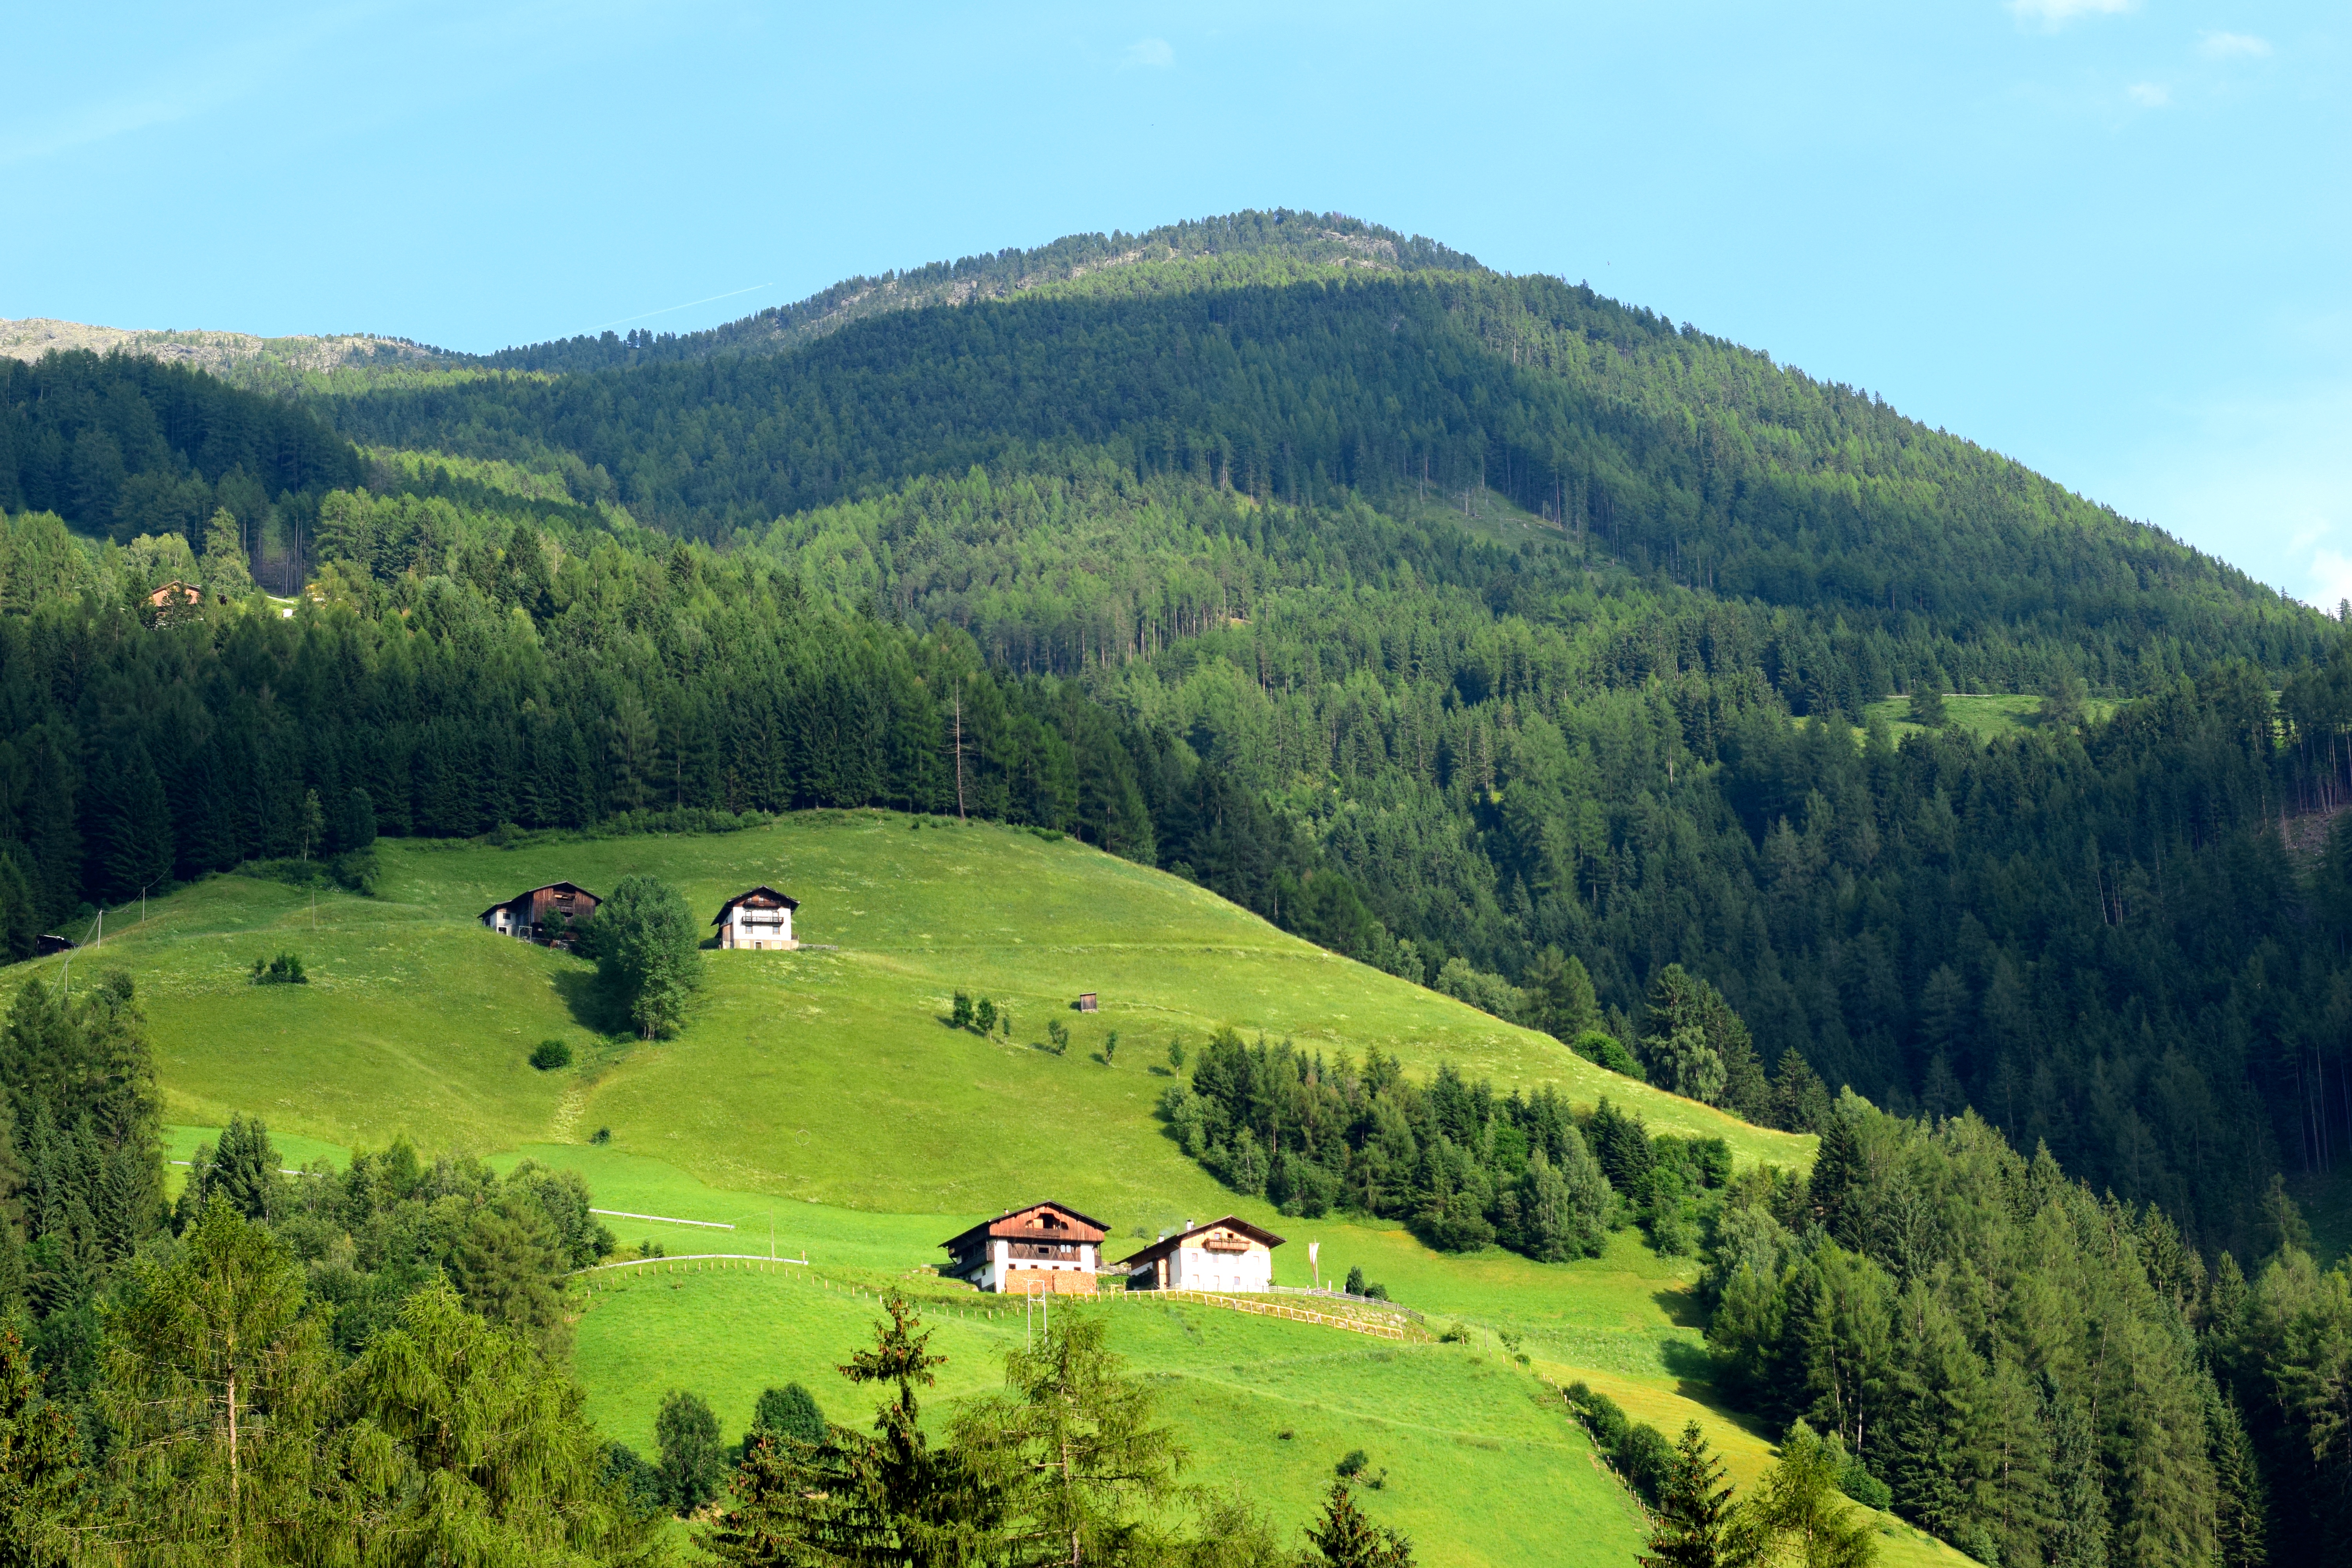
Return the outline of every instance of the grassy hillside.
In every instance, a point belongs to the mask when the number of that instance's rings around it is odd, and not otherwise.
[[[1195,1043],[1222,1023],[1331,1050],[1393,1049],[1418,1073],[1446,1058],[1507,1086],[1556,1082],[1580,1103],[1605,1092],[1639,1106],[1654,1126],[1730,1136],[1742,1160],[1802,1161],[1811,1141],[1759,1130],[1591,1068],[1551,1041],[1307,946],[1183,882],[1060,839],[873,813],[822,813],[739,834],[491,847],[387,842],[383,898],[310,897],[274,882],[221,876],[129,913],[100,952],[76,954],[76,977],[119,965],[136,976],[152,1019],[178,1159],[235,1110],[264,1114],[289,1164],[408,1134],[421,1142],[581,1169],[604,1208],[733,1226],[731,1232],[612,1215],[621,1237],[694,1252],[802,1255],[810,1268],[608,1276],[583,1301],[577,1365],[600,1425],[642,1447],[666,1389],[693,1387],[736,1429],[762,1385],[798,1378],[844,1420],[865,1415],[831,1369],[866,1331],[873,1289],[901,1282],[931,1297],[950,1363],[944,1395],[992,1386],[1019,1318],[970,1316],[975,1299],[928,1275],[940,1239],[989,1211],[1051,1194],[1110,1222],[1116,1253],[1170,1223],[1236,1210],[1292,1237],[1276,1257],[1282,1283],[1308,1283],[1306,1241],[1319,1241],[1325,1277],[1357,1265],[1466,1342],[1408,1347],[1206,1309],[1119,1304],[1116,1344],[1161,1385],[1202,1481],[1251,1483],[1286,1529],[1306,1521],[1337,1455],[1364,1446],[1392,1476],[1372,1510],[1413,1534],[1427,1563],[1624,1562],[1641,1534],[1637,1513],[1559,1407],[1555,1386],[1581,1375],[1667,1429],[1700,1417],[1746,1479],[1766,1462],[1766,1441],[1710,1406],[1687,1260],[1661,1259],[1625,1232],[1603,1258],[1550,1267],[1502,1252],[1444,1258],[1387,1225],[1290,1220],[1222,1189],[1176,1150],[1151,1116],[1171,1035]],[[666,875],[704,907],[757,880],[801,897],[800,935],[838,951],[709,954],[711,991],[681,1038],[650,1047],[600,1031],[583,962],[491,937],[472,918],[495,898],[562,876],[599,889],[638,869]],[[958,986],[1010,1001],[1015,1037],[988,1043],[940,1022]],[[291,948],[313,974],[310,986],[253,988],[243,980],[253,958]],[[541,1075],[524,1058],[542,1037],[572,1041],[578,1066]],[[1932,1561],[1934,1550],[1888,1521],[1890,1562]],[[1051,1016],[1074,1031],[1066,1057],[1034,1047]],[[1102,994],[1101,1015],[1068,1010],[1080,989]],[[1113,1067],[1097,1059],[1109,1029],[1124,1037]],[[1504,1354],[1501,1333],[1517,1336],[1528,1363]]]
[[[717,1185],[864,1209],[976,1214],[1051,1192],[1128,1230],[1152,1231],[1233,1199],[1164,1138],[1152,1113],[1171,1036],[1197,1044],[1222,1024],[1333,1052],[1392,1051],[1418,1074],[1446,1058],[1505,1089],[1554,1082],[1580,1104],[1609,1092],[1660,1128],[1727,1136],[1740,1159],[1802,1160],[1810,1141],[1752,1127],[1592,1067],[1550,1039],[1318,950],[1181,880],[1064,841],[982,824],[911,828],[903,815],[818,812],[742,834],[534,844],[503,851],[471,844],[386,843],[383,898],[311,897],[276,883],[219,876],[151,906],[146,925],[110,936],[102,962],[129,969],[149,999],[170,1120],[205,1126],[257,1108],[278,1128],[340,1144],[379,1144],[404,1130],[421,1142],[499,1151],[528,1142],[579,1142],[609,1127],[614,1151],[652,1155]],[[752,882],[773,882],[803,900],[798,933],[838,951],[709,953],[710,988],[681,1037],[649,1046],[601,1033],[585,962],[488,936],[474,917],[498,898],[558,878],[602,889],[633,871],[663,875],[704,910]],[[984,1040],[942,1022],[957,988],[992,996],[1013,1011],[1014,1038]],[[244,983],[252,960],[284,947],[301,952],[314,984],[258,989]],[[528,1051],[548,1037],[571,1041],[580,1066],[551,1076],[528,1067]],[[1067,1021],[1074,1045],[1063,1058],[1038,1049],[1049,1017]],[[1097,1059],[1111,1030],[1123,1037],[1112,1068]],[[1087,989],[1103,998],[1098,1016],[1069,1010]]]

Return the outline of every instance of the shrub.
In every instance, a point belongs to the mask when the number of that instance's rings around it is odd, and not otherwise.
[[[1049,1040],[1049,1048],[1053,1054],[1059,1056],[1065,1054],[1068,1048],[1069,1036],[1067,1029],[1059,1020],[1049,1020],[1046,1028]]]
[[[257,958],[254,962],[250,976],[250,984],[307,984],[308,981],[300,958],[290,952],[282,952],[267,961]]]
[[[600,1146],[609,1144],[612,1137],[610,1127],[599,1127],[590,1140],[592,1144]]]
[[[555,1070],[569,1067],[572,1061],[572,1053],[569,1045],[560,1039],[551,1038],[540,1043],[531,1052],[529,1062],[534,1068],[543,1071]]]
[[[1370,1461],[1367,1452],[1360,1447],[1351,1450],[1335,1465],[1335,1474],[1343,1479],[1352,1479],[1365,1469]]]
[[[971,997],[964,992],[957,991],[952,996],[950,1023],[951,1026],[960,1029],[970,1028],[973,1023],[974,1010]]]
[[[826,1421],[810,1392],[795,1381],[783,1386],[765,1388],[757,1400],[750,1431],[741,1446],[746,1453],[763,1437],[772,1436],[793,1438],[814,1446],[824,1444],[828,1436]]]
[[[1638,1079],[1645,1079],[1643,1068],[1618,1039],[1601,1030],[1591,1029],[1580,1033],[1571,1043],[1571,1047],[1580,1056],[1612,1071]]]
[[[993,1001],[984,996],[978,999],[973,1008],[973,1023],[979,1032],[985,1037],[993,1034],[997,1020],[997,1009]]]
[[[663,1502],[680,1517],[692,1514],[712,1500],[720,1489],[725,1462],[717,1419],[705,1400],[688,1391],[673,1390],[663,1399],[655,1426],[660,1455],[657,1465]]]

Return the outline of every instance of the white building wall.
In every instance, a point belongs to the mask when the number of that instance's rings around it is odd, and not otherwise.
[[[754,912],[739,904],[730,910],[725,946],[758,950],[790,949],[796,946],[792,932],[792,910],[757,911],[760,915],[772,915],[773,922],[751,919]]]
[[[1170,1288],[1220,1292],[1264,1292],[1271,1289],[1271,1250],[1254,1244],[1247,1252],[1222,1252],[1196,1247],[1181,1247],[1171,1257]]]

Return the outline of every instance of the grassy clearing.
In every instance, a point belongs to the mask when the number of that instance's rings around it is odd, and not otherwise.
[[[1988,693],[1980,694],[1948,694],[1945,700],[1948,720],[1982,742],[2009,737],[2040,728],[2039,711],[2042,699],[2039,694]],[[1898,741],[1906,733],[1924,731],[1924,727],[1908,721],[1909,698],[1898,694],[1865,706],[1865,717],[1885,721]],[[2084,704],[2087,719],[2103,721],[2119,704],[2107,699],[2087,699]]]
[[[1609,1093],[1663,1130],[1725,1135],[1742,1162],[1805,1160],[1811,1141],[1757,1129],[1585,1063],[1554,1041],[1314,948],[1181,880],[1062,841],[983,825],[909,831],[906,816],[823,812],[747,833],[535,845],[516,848],[388,842],[383,899],[308,895],[275,883],[221,876],[149,904],[149,918],[81,960],[130,970],[147,1001],[170,1120],[217,1126],[233,1111],[259,1111],[275,1130],[341,1146],[378,1145],[404,1131],[423,1147],[495,1152],[530,1143],[581,1143],[608,1127],[612,1150],[655,1157],[723,1189],[893,1213],[982,1213],[1052,1192],[1128,1231],[1150,1233],[1232,1200],[1167,1141],[1152,1113],[1171,1036],[1197,1045],[1223,1024],[1333,1054],[1388,1049],[1422,1073],[1446,1058],[1506,1088],[1553,1082],[1581,1104]],[[603,1033],[586,963],[488,935],[473,918],[497,897],[563,877],[598,889],[635,870],[665,875],[702,909],[758,880],[802,897],[800,934],[837,952],[709,953],[708,997],[680,1038],[651,1046]],[[987,1041],[941,1021],[960,987],[1010,1005],[1015,1035]],[[253,956],[289,946],[303,956],[312,984],[254,988],[244,982]],[[526,1063],[531,1046],[551,1037],[573,1046],[575,1068],[541,1074]],[[1049,1017],[1067,1022],[1074,1045],[1060,1058],[1038,1048]],[[1097,1016],[1069,1010],[1087,989],[1104,998]],[[1123,1037],[1114,1068],[1098,1059],[1111,1030]]]

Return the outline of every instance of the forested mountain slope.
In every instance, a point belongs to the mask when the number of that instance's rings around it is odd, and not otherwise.
[[[1140,237],[1102,237],[927,273],[943,303],[866,316],[781,355],[728,352],[717,338],[580,374],[454,372],[315,385],[302,405],[368,444],[355,455],[296,408],[140,361],[60,356],[7,375],[0,500],[126,542],[123,563],[68,562],[36,526],[17,530],[16,603],[83,580],[118,595],[199,564],[157,542],[228,513],[269,582],[310,580],[356,616],[327,686],[306,676],[325,628],[268,652],[257,629],[215,635],[204,684],[154,665],[152,641],[84,622],[72,669],[120,658],[205,710],[143,699],[123,717],[36,677],[15,734],[26,773],[145,786],[109,759],[136,744],[173,806],[173,874],[284,850],[305,789],[331,808],[362,788],[388,829],[437,834],[591,821],[634,809],[880,802],[969,808],[1061,827],[1195,879],[1329,944],[1532,1017],[1528,984],[1548,948],[1580,962],[1602,1021],[1635,1047],[1653,978],[1677,962],[1723,988],[1771,1068],[1792,1053],[1893,1107],[1947,1113],[1964,1104],[2216,1243],[2244,1235],[2271,1171],[2324,1167],[2351,1129],[2332,927],[2263,825],[2340,789],[2345,706],[2335,626],[2180,544],[1866,396],[1550,279],[1505,279],[1439,247],[1312,215],[1247,215]],[[2137,703],[2108,725],[2059,723],[1987,749],[1954,733],[1849,746],[1843,724],[1891,689],[2037,690],[2079,683]],[[137,889],[141,854],[33,848],[40,790],[24,790],[16,828],[35,913]],[[1482,542],[1475,512],[1523,510],[1541,526],[1517,548]],[[72,808],[82,842],[109,845],[93,784]],[[18,622],[34,668],[63,623]],[[269,806],[194,810],[211,788]],[[669,550],[665,533],[713,540],[719,553]],[[226,752],[201,737],[248,710]]]
[[[531,366],[310,376],[289,402],[132,358],[60,355],[0,374],[0,925],[13,952],[101,905],[254,859],[353,857],[376,835],[689,825],[798,806],[874,805],[1035,825],[1179,873],[1297,931],[1759,1121],[1822,1132],[1847,1152],[1842,1210],[1811,1188],[1748,1194],[1748,1231],[1710,1236],[1728,1310],[1721,1347],[1777,1412],[1837,1334],[1911,1333],[1951,1376],[1917,1397],[2005,1420],[2053,1436],[2071,1419],[1969,1293],[1971,1279],[2041,1283],[2065,1271],[2051,1238],[1961,1220],[1986,1194],[2046,1183],[2037,1149],[2116,1205],[2067,1219],[2084,1247],[2141,1254],[2110,1283],[2148,1334],[2218,1332],[2249,1438],[2182,1363],[2161,1374],[2167,1411],[2205,1411],[2160,1507],[2194,1535],[2230,1443],[2313,1482],[2273,1500],[2281,1542],[2321,1539],[2350,1471],[2298,1444],[2331,1427],[2298,1371],[2329,1363],[2328,1295],[2277,1175],[2326,1173],[2352,1132],[2352,835],[2294,853],[2352,788],[2352,654],[2339,625],[1996,455],[1745,350],[1550,279],[1514,279],[1341,220],[1244,216],[1144,245],[1119,236],[997,259],[732,337],[549,347]],[[1465,1130],[1430,1234],[1472,1247],[1506,1220],[1494,1134]],[[1929,1468],[1912,1512],[2046,1550],[2040,1525],[1986,1521],[2003,1485]],[[1937,692],[2050,692],[2038,722],[1991,744],[1934,722]],[[1204,1131],[1202,1161],[1245,1191],[1274,1177]],[[1376,1149],[1366,1124],[1317,1147],[1347,1179]],[[1894,690],[1924,721],[1900,742],[1862,714]],[[302,595],[286,617],[246,596],[254,574]],[[205,584],[202,607],[149,602],[174,576]],[[2185,1561],[2160,1542],[2117,1540],[2131,1561]]]

